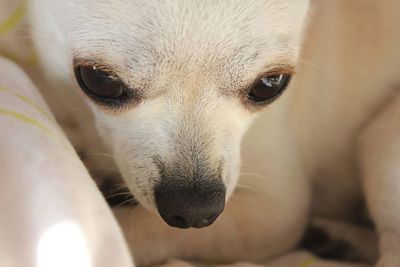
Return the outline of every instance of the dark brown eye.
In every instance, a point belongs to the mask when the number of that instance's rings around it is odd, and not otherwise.
[[[82,90],[88,95],[93,98],[104,101],[121,100],[126,97],[126,89],[124,85],[120,80],[116,78],[111,76],[105,72],[100,70],[94,66],[79,66],[75,68],[75,75],[78,82]]]
[[[280,74],[271,76],[263,77],[256,82],[251,88],[251,89],[248,93],[247,98],[251,101],[257,104],[260,104],[272,102],[275,99],[282,93],[289,83],[291,76],[290,74]]]

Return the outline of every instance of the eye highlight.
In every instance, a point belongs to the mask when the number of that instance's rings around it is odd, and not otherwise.
[[[103,104],[121,104],[127,100],[131,97],[129,91],[125,85],[121,80],[114,76],[100,69],[96,66],[84,65],[77,65],[74,70],[76,79],[81,89],[90,97],[94,100]]]
[[[279,74],[277,75],[273,75],[262,77],[253,84],[248,92],[247,97],[248,100],[258,105],[272,102],[274,100],[281,95],[284,90],[285,90],[289,83],[291,78],[291,74]]]

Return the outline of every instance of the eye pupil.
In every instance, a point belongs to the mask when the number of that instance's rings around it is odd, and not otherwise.
[[[287,86],[290,80],[291,76],[288,74],[279,74],[281,75],[276,75],[263,77],[254,84],[253,85],[247,96],[248,99],[258,104],[263,103],[270,102],[279,96],[284,90]]]
[[[124,92],[124,87],[121,81],[112,77],[108,74],[104,72],[93,66],[80,66],[75,69],[76,78],[80,86],[84,92],[90,96],[108,100],[112,99],[116,99],[122,96]]]

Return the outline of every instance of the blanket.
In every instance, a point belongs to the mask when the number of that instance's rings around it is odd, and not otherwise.
[[[0,217],[0,266],[8,267],[29,266],[48,267],[53,266],[78,267],[103,266],[128,267],[133,265],[120,229],[110,209],[72,147],[58,125],[35,87],[19,68],[4,59],[0,59],[0,187],[2,191],[0,195],[0,209],[3,213]]]

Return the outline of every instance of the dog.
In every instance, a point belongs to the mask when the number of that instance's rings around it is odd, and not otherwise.
[[[235,0],[107,1],[68,1],[30,0],[29,7],[32,34],[44,71],[53,83],[45,93],[75,146],[84,151],[98,151],[103,143],[113,158],[128,188],[141,205],[136,208],[116,208],[115,213],[124,231],[138,265],[155,265],[172,258],[211,262],[260,261],[289,250],[297,245],[304,232],[311,215],[353,220],[364,191],[371,215],[380,237],[380,258],[376,266],[399,266],[400,233],[396,200],[399,191],[396,179],[398,175],[397,159],[399,102],[396,90],[400,66],[398,43],[400,38],[396,13],[400,6],[395,0],[315,1]],[[96,128],[91,127],[85,105],[93,112]],[[74,108],[83,98],[86,103],[80,108]],[[69,97],[51,96],[61,93]]]

